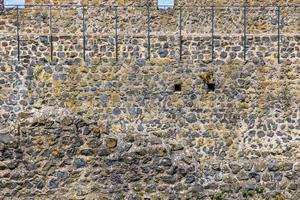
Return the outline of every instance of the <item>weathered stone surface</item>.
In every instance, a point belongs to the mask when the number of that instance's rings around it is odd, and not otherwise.
[[[1,162],[0,163],[0,170],[5,170],[7,167],[5,163]]]
[[[268,164],[268,170],[271,171],[278,171],[279,169],[279,163],[277,162],[272,162]]]
[[[186,121],[189,123],[195,123],[197,120],[197,118],[195,114],[193,113],[191,113],[186,116]]]
[[[298,162],[294,164],[293,168],[295,171],[300,172],[300,162]]]
[[[86,166],[86,161],[83,159],[76,159],[74,163],[76,169],[77,168],[82,168]]]
[[[106,141],[106,146],[109,148],[115,148],[117,145],[118,140],[115,138],[107,138]]]
[[[83,46],[82,7],[74,6],[69,8],[53,7],[52,13],[53,59],[51,60],[51,41],[49,35],[49,10],[45,7],[20,9],[20,51],[16,37],[16,9],[0,9],[0,195],[0,199],[181,199],[299,199],[299,132],[300,128],[299,109],[299,50],[298,10],[291,5],[299,2],[294,0],[282,1],[250,1],[249,5],[281,5],[283,22],[281,27],[280,60],[278,65],[277,28],[276,7],[247,7],[246,63],[244,59],[243,20],[243,9],[228,7],[222,9],[222,5],[244,5],[234,1],[175,1],[182,6],[182,41],[179,37],[179,7],[175,10],[158,10],[154,1],[150,1],[150,39],[148,33],[146,1],[85,1],[71,0],[67,4],[89,4],[85,8],[85,30],[86,42]],[[215,4],[215,31],[213,42],[211,32],[211,3]],[[174,84],[181,84],[181,92],[174,92]],[[116,8],[119,17],[115,18],[115,7],[110,6],[118,3],[123,6]],[[63,4],[64,1],[49,1],[53,4]],[[42,2],[33,0],[29,4]]]
[[[7,144],[8,144],[14,141],[14,137],[9,133],[9,130],[2,130],[0,133],[0,143]]]

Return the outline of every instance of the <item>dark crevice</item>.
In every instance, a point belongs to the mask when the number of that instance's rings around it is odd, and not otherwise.
[[[174,87],[174,91],[177,92],[181,92],[182,88],[181,84],[175,84]]]

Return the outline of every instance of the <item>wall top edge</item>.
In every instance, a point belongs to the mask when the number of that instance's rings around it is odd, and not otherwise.
[[[47,7],[51,6],[68,7],[84,7],[82,6],[89,7],[147,7],[147,5],[110,5],[104,4],[100,5],[86,4],[26,4],[25,7]],[[204,8],[212,7],[219,8],[241,8],[245,7],[256,8],[265,8],[284,7],[300,7],[300,4],[292,4],[288,5],[220,5],[197,5],[197,7]],[[187,8],[195,8],[195,6],[178,5],[171,9],[172,10],[182,7]],[[10,4],[7,6],[14,7],[14,8],[20,6],[25,6],[23,5],[18,5]],[[150,5],[150,7],[155,7],[156,9],[156,6]]]

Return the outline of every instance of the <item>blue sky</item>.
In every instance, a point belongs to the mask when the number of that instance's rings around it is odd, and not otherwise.
[[[23,5],[25,4],[25,0],[4,0],[4,5]],[[174,5],[174,0],[158,0],[160,6],[161,5]],[[21,9],[24,6],[20,6]],[[8,7],[10,6],[6,6],[4,7]]]
[[[4,5],[24,5],[25,4],[25,0],[4,0]],[[4,7],[8,7],[10,6],[6,6]]]
[[[174,4],[174,0],[159,0],[159,4],[162,5],[173,5]]]
[[[4,0],[6,6],[7,5],[23,5],[25,4],[25,0]],[[158,0],[160,5],[172,5],[174,4],[174,0]]]

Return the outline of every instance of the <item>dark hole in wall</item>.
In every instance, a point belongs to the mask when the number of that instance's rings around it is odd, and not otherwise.
[[[179,92],[183,89],[182,88],[181,84],[175,84],[174,86],[174,90],[175,92]]]
[[[208,92],[209,91],[215,91],[215,83],[207,83]]]

